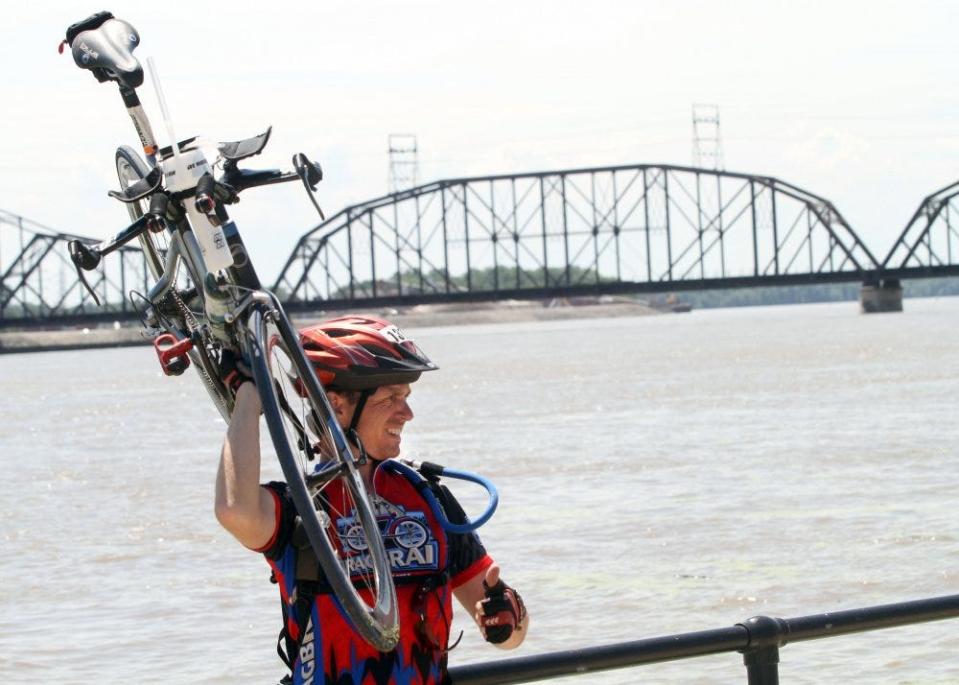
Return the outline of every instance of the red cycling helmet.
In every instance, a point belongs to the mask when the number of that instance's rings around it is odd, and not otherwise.
[[[348,390],[369,390],[385,385],[413,383],[424,372],[439,368],[423,352],[394,325],[385,320],[368,316],[352,315],[335,318],[300,330],[300,341],[309,360],[313,363],[320,381],[326,388]]]

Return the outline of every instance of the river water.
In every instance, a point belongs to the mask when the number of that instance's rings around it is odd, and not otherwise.
[[[510,582],[522,590],[533,618],[524,648],[509,655],[484,644],[461,612],[456,622],[467,634],[451,656],[452,665],[727,626],[757,614],[789,617],[959,592],[959,425],[956,415],[959,380],[959,299],[907,300],[905,313],[861,316],[853,303],[695,311],[684,315],[428,328],[409,331],[443,369],[417,383],[412,400],[416,418],[403,435],[407,455],[483,472],[500,486],[501,508],[480,532]],[[265,563],[220,530],[212,514],[213,484],[223,426],[195,377],[164,378],[148,348],[0,356],[0,540],[0,682],[119,683],[275,683],[284,669],[274,653],[280,606]],[[954,620],[783,647],[780,669],[782,683],[959,683],[959,637]],[[746,683],[741,655],[729,654],[567,679],[571,683]],[[469,510],[482,502],[467,484],[453,487]],[[279,475],[269,461],[266,477]]]

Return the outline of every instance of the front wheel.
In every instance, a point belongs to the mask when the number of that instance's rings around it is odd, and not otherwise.
[[[380,651],[392,651],[400,637],[396,596],[390,567],[373,508],[345,438],[311,365],[303,352],[295,331],[275,301],[272,307],[263,306],[253,309],[250,321],[255,340],[250,357],[266,421],[293,501],[324,575],[359,635]]]

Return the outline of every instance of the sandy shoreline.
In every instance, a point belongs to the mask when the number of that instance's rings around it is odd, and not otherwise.
[[[386,318],[404,329],[410,329],[454,325],[508,323],[513,322],[656,315],[666,311],[633,300],[614,298],[586,301],[553,300],[548,302],[511,300],[487,303],[421,305],[403,308],[382,308],[365,312]],[[0,331],[0,354],[147,345],[152,342],[143,336],[138,325],[130,323],[118,327],[114,324],[95,328],[75,328],[50,330]],[[297,326],[316,322],[342,313],[333,311],[298,314],[292,318]]]

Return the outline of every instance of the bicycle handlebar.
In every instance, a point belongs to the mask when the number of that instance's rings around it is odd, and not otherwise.
[[[234,189],[237,193],[250,188],[281,183],[301,178],[294,172],[283,172],[278,169],[258,170],[234,168],[230,170],[226,170],[219,180],[220,183],[227,185]]]
[[[68,251],[72,261],[77,268],[90,271],[98,266],[103,256],[111,253],[134,239],[151,227],[151,223],[156,217],[151,214],[145,214],[112,238],[92,246],[86,245],[82,241],[75,239],[68,241]]]
[[[81,272],[96,269],[103,256],[149,230],[157,232],[182,226],[181,219],[188,218],[187,228],[192,228],[199,241],[203,257],[196,257],[198,272],[205,267],[209,273],[236,266],[231,252],[242,244],[234,226],[230,223],[224,205],[235,203],[242,190],[300,179],[321,218],[325,217],[314,195],[316,185],[323,177],[322,168],[301,152],[293,156],[293,171],[239,169],[238,161],[260,154],[270,138],[271,128],[256,136],[239,141],[219,143],[217,149],[223,162],[223,174],[216,180],[194,137],[159,150],[149,119],[141,106],[136,90],[143,82],[143,70],[132,53],[139,44],[139,35],[131,25],[107,12],[100,12],[70,26],[59,50],[69,44],[76,65],[92,72],[99,81],[118,82],[124,104],[133,122],[151,169],[146,176],[118,191],[110,191],[110,196],[129,204],[149,198],[149,208],[142,217],[112,238],[93,246],[75,240],[69,247],[70,256],[83,283],[99,303]],[[260,285],[247,261],[245,283]],[[192,159],[185,161],[181,159],[186,152],[192,153]],[[192,199],[192,207],[181,204]],[[224,231],[231,231],[231,237],[225,237]]]
[[[155,219],[154,215],[148,213],[138,219],[114,237],[96,245],[90,246],[77,239],[70,240],[67,245],[69,256],[75,267],[80,281],[92,296],[96,304],[100,304],[98,297],[85,278],[82,271],[91,271],[96,269],[103,257],[121,247],[135,238],[151,227],[152,223]]]

